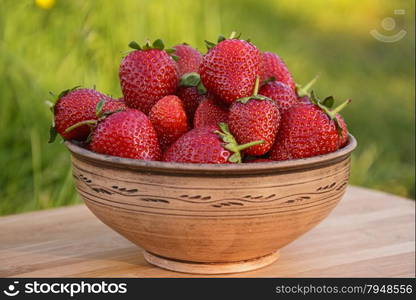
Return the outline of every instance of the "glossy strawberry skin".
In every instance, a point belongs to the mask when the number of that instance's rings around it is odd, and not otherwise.
[[[223,148],[221,139],[214,131],[218,130],[218,126],[207,126],[205,127],[197,128],[193,129],[182,136],[174,143],[169,148],[163,155],[163,161],[169,162],[190,163],[222,164],[227,164],[231,162],[227,161],[231,154],[231,152]]]
[[[96,120],[96,105],[102,100],[106,100],[103,108],[103,112],[107,112],[125,108],[124,103],[114,99],[95,90],[91,89],[80,88],[71,91],[59,99],[54,106],[54,119],[56,131],[66,140],[75,140],[82,141],[86,139],[90,133],[90,129],[87,125],[79,127],[65,134],[66,129],[71,126],[82,121],[91,120]]]
[[[294,91],[296,91],[296,86],[292,76],[287,67],[281,58],[277,54],[270,52],[264,52],[262,55],[261,69],[260,74],[260,82],[262,82],[270,78],[270,77],[274,77],[276,81],[282,82],[288,86]]]
[[[202,61],[202,56],[200,52],[188,45],[184,44],[180,44],[173,47],[175,50],[175,55],[179,58],[177,62],[178,67],[179,77],[187,73],[194,72],[198,72],[200,65]]]
[[[225,108],[220,105],[215,102],[217,101],[212,100],[213,96],[207,96],[207,98],[202,101],[199,105],[195,112],[193,123],[195,128],[203,127],[211,125],[217,125],[221,122],[228,123],[228,112]]]
[[[280,142],[279,144],[276,140],[276,142],[273,146],[270,152],[270,159],[271,159],[275,161],[282,161],[294,159],[290,153],[289,150],[286,150],[284,143]],[[277,138],[279,139],[279,135]]]
[[[275,138],[279,128],[280,120],[280,115],[279,110],[276,104],[273,100],[264,100],[250,99],[245,104],[238,101],[234,102],[230,107],[228,124],[232,134],[233,134],[239,144],[243,144],[263,139],[264,143],[248,148],[243,153],[256,156],[263,155],[269,151],[275,141]]]
[[[119,74],[124,100],[128,107],[139,109],[146,114],[148,114],[152,106],[160,99],[170,94],[174,94],[179,79],[176,62],[163,50],[153,49],[147,50],[138,50],[130,52],[122,61],[119,70]]]
[[[153,106],[149,114],[149,118],[153,125],[157,133],[162,151],[164,150],[186,132],[189,130],[189,126],[187,116],[181,99],[174,95],[170,95],[162,98]]]
[[[328,115],[323,112],[318,106],[309,104],[299,104],[292,107],[283,114],[279,131],[274,144],[270,153],[270,159],[275,160],[284,160],[305,158],[332,152],[337,150],[347,142],[347,129],[345,123],[340,115],[336,116],[343,126],[343,139],[339,135],[334,121],[329,119]]]
[[[298,100],[296,94],[290,87],[285,84],[281,82],[275,81],[271,81],[261,87],[258,93],[267,97],[275,101],[277,104],[281,113],[283,113],[289,108],[294,105],[298,103]]]
[[[227,104],[231,104],[234,101],[240,98],[249,96],[252,94],[257,75],[259,74],[261,59],[261,53],[255,46],[248,42],[242,40],[232,39],[227,39],[219,43],[208,51],[204,57],[201,65],[199,71],[203,85],[212,93]]]
[[[138,110],[134,109],[126,109],[126,110],[112,114],[98,124],[92,136],[89,147],[93,152],[114,156],[144,160],[160,160],[161,152],[156,132],[152,124],[145,114]]]
[[[191,122],[193,122],[195,112],[199,105],[206,97],[206,95],[200,95],[196,87],[189,87],[181,86],[177,88],[176,94],[182,101],[189,120]]]

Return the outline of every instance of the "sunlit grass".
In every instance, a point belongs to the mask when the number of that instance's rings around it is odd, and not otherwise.
[[[266,1],[244,0],[239,1],[143,0],[106,1],[58,0],[48,9],[44,9],[31,0],[2,0],[0,7],[0,214],[4,214],[76,203],[80,201],[73,187],[69,154],[61,144],[47,145],[48,126],[51,118],[49,109],[43,104],[46,99],[53,100],[48,91],[57,92],[78,85],[89,87],[95,86],[99,90],[117,97],[121,96],[118,78],[119,62],[128,49],[127,44],[132,40],[142,41],[162,37],[168,47],[185,41],[205,51],[203,39],[214,40],[219,33],[228,34],[234,30],[243,32],[243,37],[249,37],[262,49],[276,52],[284,58],[298,82],[304,83],[320,72],[321,76],[316,86],[317,93],[322,96],[333,94],[339,101],[352,97],[353,103],[344,113],[352,133],[358,138],[359,146],[354,156],[351,183],[414,198],[414,58],[413,5],[411,1],[367,0],[358,5],[353,1]],[[404,40],[391,44],[382,43],[369,36],[369,30],[379,28],[381,19],[392,14],[394,8],[405,8],[409,13],[396,23],[409,31]]]

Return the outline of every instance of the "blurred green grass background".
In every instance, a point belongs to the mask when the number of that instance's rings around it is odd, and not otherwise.
[[[152,0],[110,1],[59,0],[49,9],[43,8],[31,0],[0,0],[0,215],[72,204],[80,201],[73,186],[70,165],[70,155],[61,144],[47,144],[48,128],[51,118],[50,112],[43,101],[52,99],[47,92],[58,93],[64,89],[78,85],[89,87],[96,86],[97,90],[117,96],[121,95],[118,79],[118,66],[130,40],[142,41],[162,37],[168,46],[185,41],[205,52],[203,39],[215,40],[219,33],[228,34],[234,30],[243,33],[243,37],[250,38],[262,50],[274,51],[284,58],[298,83],[305,83],[319,73],[320,77],[315,89],[320,96],[333,94],[339,101],[351,97],[354,103],[343,112],[351,132],[358,138],[359,146],[353,157],[351,183],[411,198],[415,198],[415,183],[414,62],[414,1],[364,0],[359,2],[346,0],[332,1],[321,0],[311,1],[292,0],[266,1],[247,0],[233,1]],[[407,33],[404,38],[394,43],[385,43],[377,40],[370,35],[372,28],[389,37],[403,28]],[[387,17],[394,17],[396,28],[389,32],[382,28],[381,21]],[[394,9],[405,9],[406,15],[394,15]]]

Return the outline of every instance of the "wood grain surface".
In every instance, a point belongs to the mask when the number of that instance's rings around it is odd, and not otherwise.
[[[218,276],[221,277],[415,277],[415,202],[410,200],[383,193],[350,186],[345,196],[329,217],[315,228],[289,245],[280,250],[280,257],[275,263],[255,271]],[[192,275],[164,270],[148,264],[144,259],[140,249],[104,225],[83,205],[75,206],[3,217],[0,218],[0,277],[194,277]]]

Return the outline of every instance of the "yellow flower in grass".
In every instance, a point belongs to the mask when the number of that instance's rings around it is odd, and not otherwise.
[[[55,0],[35,0],[36,5],[41,8],[47,10],[52,8],[55,4]]]

